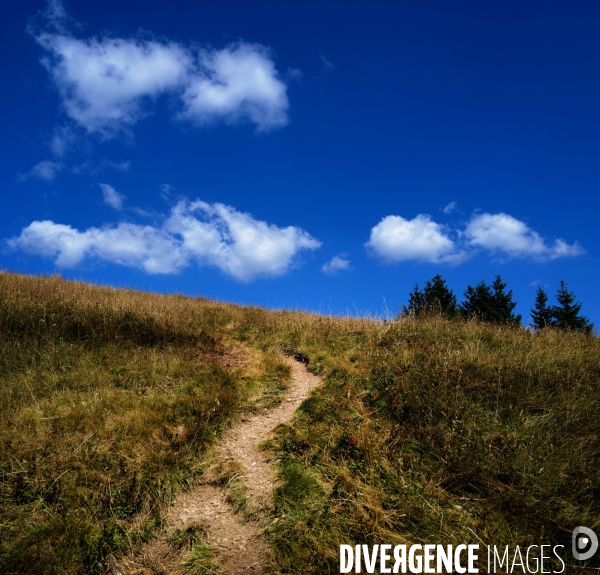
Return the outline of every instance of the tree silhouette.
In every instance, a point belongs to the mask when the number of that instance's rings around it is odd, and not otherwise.
[[[544,290],[538,285],[534,307],[531,311],[531,315],[534,327],[539,330],[554,325],[553,311],[552,308],[547,305],[548,297]]]
[[[426,303],[424,293],[420,289],[418,283],[417,283],[409,295],[409,299],[408,306],[403,306],[403,314],[417,317],[422,314],[426,309]]]
[[[450,317],[454,317],[457,313],[457,306],[456,297],[452,291],[447,287],[446,282],[439,273],[430,280],[426,282],[422,292],[417,283],[409,296],[409,301],[408,306],[403,307],[403,314],[417,316],[425,314],[441,314]]]
[[[562,278],[560,281],[560,287],[557,292],[556,297],[558,305],[553,306],[551,311],[555,326],[562,329],[569,329],[582,332],[589,333],[593,330],[593,324],[589,322],[588,318],[580,315],[582,304],[576,301],[576,297],[574,293],[568,291],[566,284]]]
[[[464,293],[465,300],[460,304],[460,309],[465,319],[477,317],[486,320],[492,314],[492,301],[493,297],[491,289],[484,281],[482,281],[474,287],[468,285]]]
[[[440,313],[449,317],[454,317],[457,312],[457,304],[456,297],[452,291],[448,288],[445,281],[439,273],[429,281],[425,283],[424,294],[428,310],[434,313]]]
[[[474,287],[469,285],[464,293],[465,299],[461,305],[460,310],[466,319],[476,317],[486,322],[501,324],[506,323],[519,324],[523,316],[514,314],[514,310],[517,304],[512,299],[512,290],[505,292],[507,284],[503,282],[500,275],[497,275],[491,286],[482,281]]]

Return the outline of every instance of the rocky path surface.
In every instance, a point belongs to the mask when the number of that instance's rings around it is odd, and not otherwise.
[[[210,465],[199,485],[179,494],[167,513],[165,534],[171,533],[178,529],[183,530],[193,525],[202,525],[207,531],[207,543],[213,548],[213,559],[217,566],[217,573],[224,575],[261,574],[271,560],[270,552],[262,536],[265,512],[272,508],[273,489],[276,483],[276,468],[270,454],[259,449],[258,445],[269,438],[274,428],[291,420],[296,410],[312,389],[320,385],[321,379],[307,371],[305,364],[286,357],[292,373],[291,382],[280,405],[257,414],[245,416],[225,432],[213,451]],[[184,572],[179,557],[174,556],[165,535],[147,544],[135,557],[125,558],[112,569],[113,573],[125,575],[178,575]],[[231,485],[223,484],[223,469],[237,470],[230,478],[242,485],[247,498],[246,513],[235,510],[230,491]]]

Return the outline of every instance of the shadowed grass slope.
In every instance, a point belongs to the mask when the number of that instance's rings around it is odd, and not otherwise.
[[[74,573],[101,572],[103,559],[151,537],[161,525],[161,505],[168,502],[175,490],[185,488],[202,469],[204,452],[220,429],[244,403],[256,382],[223,362],[226,347],[221,330],[231,319],[230,306],[179,296],[166,297],[45,278],[0,274],[0,571],[4,573]]]

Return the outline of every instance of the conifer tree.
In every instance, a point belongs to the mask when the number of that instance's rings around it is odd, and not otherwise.
[[[447,286],[445,281],[439,273],[430,280],[425,283],[424,290],[421,291],[417,283],[409,296],[409,305],[403,307],[403,314],[418,316],[426,313],[431,314],[442,314],[448,317],[454,317],[457,312],[456,296]]]
[[[548,297],[544,290],[538,285],[534,307],[531,311],[531,315],[534,327],[539,330],[554,325],[553,312],[552,308],[547,305]]]
[[[403,306],[403,315],[419,316],[424,312],[426,308],[425,297],[423,293],[420,289],[418,283],[417,283],[412,291],[409,295],[409,301],[408,306]]]
[[[501,276],[497,275],[492,285],[493,292],[494,312],[494,319],[490,320],[496,323],[505,323],[520,324],[522,319],[522,315],[516,315],[513,313],[517,303],[512,301],[513,290],[505,291],[507,284],[501,280]]]
[[[465,319],[468,319],[476,317],[483,320],[487,320],[492,311],[492,304],[493,296],[490,287],[483,281],[473,287],[469,284],[464,294],[465,299],[459,307]]]
[[[457,306],[456,297],[452,291],[448,288],[445,281],[439,273],[430,280],[426,282],[424,289],[424,295],[427,308],[429,312],[442,314],[453,318],[457,312]]]
[[[558,305],[552,307],[552,315],[554,319],[554,325],[562,329],[569,329],[589,333],[593,330],[593,324],[589,322],[588,318],[580,315],[582,304],[575,301],[576,297],[574,293],[568,291],[566,283],[561,278],[560,283],[560,287],[556,294],[556,298]]]
[[[491,286],[482,281],[474,287],[469,285],[464,293],[465,299],[461,305],[460,310],[466,319],[476,317],[484,321],[495,323],[504,323],[519,324],[523,316],[514,314],[514,309],[517,304],[512,299],[512,290],[506,291],[506,283],[502,282],[501,276],[497,275]]]

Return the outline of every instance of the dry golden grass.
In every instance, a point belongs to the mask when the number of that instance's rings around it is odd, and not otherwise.
[[[274,448],[283,460],[282,476],[286,482],[278,493],[278,509],[284,514],[270,533],[284,573],[337,573],[339,568],[339,545],[362,543],[485,543],[500,545],[563,544],[570,557],[570,533],[576,525],[597,526],[600,515],[600,394],[600,341],[596,337],[551,330],[533,334],[524,328],[445,320],[440,317],[386,322],[272,314],[264,332],[276,334],[283,343],[309,359],[309,366],[326,376],[327,384],[302,406],[301,416],[293,426],[280,429]],[[582,570],[598,566],[598,558]]]
[[[151,536],[161,526],[161,508],[177,490],[185,488],[202,469],[204,452],[224,424],[243,406],[252,390],[261,383],[234,366],[239,360],[228,362],[228,345],[224,327],[231,321],[231,306],[176,296],[167,297],[63,281],[57,277],[39,278],[0,273],[0,571],[7,573],[79,573],[100,571],[99,565],[109,553],[117,553]]]
[[[276,521],[268,533],[283,573],[336,573],[339,569],[339,544],[412,542],[516,544],[563,543],[569,548],[571,530],[577,525],[596,526],[600,515],[600,343],[597,337],[548,330],[535,334],[522,328],[447,321],[438,317],[384,321],[242,307],[179,296],[162,296],[44,278],[0,274],[0,571],[11,573],[95,573],[108,553],[118,553],[153,535],[161,526],[161,510],[175,491],[185,488],[202,469],[205,450],[226,423],[244,408],[256,388],[269,389],[262,401],[278,401],[280,368],[275,349],[283,349],[308,362],[309,368],[325,377],[326,384],[304,403],[293,425],[279,428],[272,447],[281,459],[282,484],[276,494]],[[261,362],[226,362],[228,348],[251,345]],[[209,564],[209,549],[200,547],[198,556]]]

